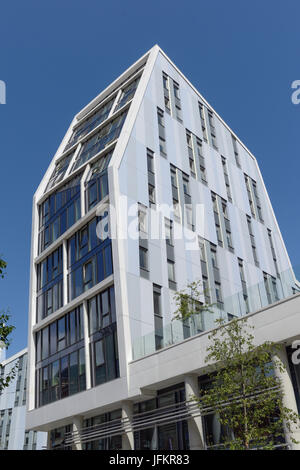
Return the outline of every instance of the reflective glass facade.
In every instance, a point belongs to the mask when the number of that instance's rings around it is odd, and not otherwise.
[[[111,242],[108,238],[103,241],[97,237],[97,224],[108,215],[103,216],[93,218],[89,223],[76,233],[68,242],[68,261],[69,273],[68,277],[69,287],[69,301],[77,297],[113,273]]]
[[[110,112],[115,99],[110,99],[89,117],[80,124],[75,128],[71,137],[65,149],[65,151],[94,129],[104,121],[108,118]]]
[[[80,196],[80,183],[82,174],[79,174],[46,199],[39,207],[39,254],[46,249],[81,217]]]
[[[37,265],[37,300],[36,315],[37,321],[40,321],[60,308],[63,304],[63,261],[62,246],[54,251],[43,261]]]

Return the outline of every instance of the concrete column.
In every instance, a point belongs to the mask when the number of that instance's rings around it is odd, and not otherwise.
[[[126,420],[125,425],[125,432],[122,436],[122,450],[134,450],[134,434],[132,430],[132,422],[133,410],[133,406],[132,402],[128,401],[123,401],[122,404],[122,419]]]
[[[67,240],[63,240],[63,306],[67,305],[69,299],[68,298],[68,257]]]
[[[83,312],[84,328],[84,332],[85,354],[85,360],[86,382],[86,388],[87,390],[91,388],[91,372],[90,351],[89,333],[88,316],[88,308],[87,301],[86,299],[83,303]]]
[[[283,371],[280,371],[278,367],[275,366],[275,372],[276,376],[280,379],[283,396],[283,406],[290,409],[298,414],[298,410],[294,392],[288,360],[286,350],[284,346],[282,346],[282,349],[274,356],[274,360],[281,364],[284,369]],[[291,441],[291,435],[295,439],[300,442],[300,432],[294,424],[291,424],[291,433],[284,425],[285,436],[286,434],[286,440],[291,450],[300,450],[300,444],[296,444]]]
[[[47,441],[46,448],[47,450],[51,450],[51,431],[48,431],[47,434]]]
[[[190,450],[201,450],[205,449],[205,445],[204,432],[202,422],[202,418],[196,401],[191,398],[199,395],[198,378],[196,375],[190,375],[185,377],[185,385],[186,399],[191,410],[191,417],[188,421],[188,428],[189,436]]]
[[[72,432],[73,430],[75,442],[72,447],[72,450],[82,450],[82,445],[81,441],[80,434],[79,434],[83,426],[83,417],[81,416],[74,416],[73,421],[73,427]]]

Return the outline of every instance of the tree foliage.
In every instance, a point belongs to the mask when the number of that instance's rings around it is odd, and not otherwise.
[[[275,356],[281,346],[270,342],[266,342],[259,346],[254,345],[254,339],[247,319],[235,319],[228,323],[223,320],[217,320],[219,328],[214,329],[209,336],[210,343],[207,349],[206,363],[213,367],[209,373],[209,387],[200,392],[200,398],[194,397],[199,403],[202,414],[211,412],[216,414],[222,426],[226,431],[223,440],[224,447],[233,450],[248,450],[252,448],[269,449],[274,449],[277,444],[284,442],[284,426],[289,434],[299,426],[299,415],[283,405],[283,392],[279,375],[274,373],[275,368],[281,372],[285,371],[283,365]],[[296,442],[292,436],[291,441]]]
[[[4,260],[0,258],[0,277],[3,278],[4,276],[4,270],[6,269],[7,265],[7,264]]]
[[[7,349],[10,343],[10,339],[9,337],[15,327],[8,324],[10,317],[8,313],[2,311],[0,314],[0,353],[2,349]],[[3,370],[3,366],[0,364],[0,392],[6,387],[7,387],[16,374],[17,366],[14,367],[6,374],[1,373],[1,370]],[[4,278],[5,271],[7,264],[4,260],[0,258],[0,278]]]
[[[202,289],[202,282],[198,280],[188,284],[186,288],[181,290],[177,291],[174,295],[175,304],[177,308],[172,319],[176,320],[187,321],[187,320],[196,316],[201,316],[202,313],[207,312],[212,312],[213,304],[202,303],[202,298],[205,293]]]

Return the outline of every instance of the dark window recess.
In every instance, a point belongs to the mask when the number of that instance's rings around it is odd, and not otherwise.
[[[37,266],[37,321],[41,321],[41,320],[60,308],[63,304],[63,284],[62,263],[63,259],[62,254],[62,246],[61,246],[56,250]]]

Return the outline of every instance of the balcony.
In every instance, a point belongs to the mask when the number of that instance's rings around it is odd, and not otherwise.
[[[164,326],[160,332],[161,344],[159,350],[173,345],[178,344],[189,338],[191,338],[202,332],[206,331],[214,327],[216,318],[228,318],[228,313],[233,314],[238,317],[251,313],[274,303],[274,300],[268,296],[264,281],[248,287],[244,281],[242,284],[242,290],[231,296],[224,299],[222,303],[216,302],[210,310],[190,317],[186,323],[179,320],[174,320]],[[157,351],[155,339],[157,332],[153,331],[145,335],[134,339],[133,344],[132,353],[133,361],[154,353]],[[293,295],[293,288],[300,293],[300,287],[293,287],[293,274],[291,270],[287,270],[280,274],[280,289],[278,289],[278,300],[284,299]],[[246,294],[249,307],[249,312],[246,311],[244,297]]]

